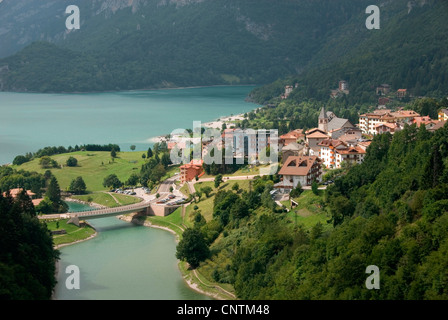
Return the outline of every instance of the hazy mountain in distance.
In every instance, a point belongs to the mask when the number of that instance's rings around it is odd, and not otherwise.
[[[313,0],[83,0],[73,1],[4,0],[0,5],[0,42],[4,52],[13,52],[30,43],[38,41],[12,56],[0,60],[0,88],[4,90],[21,91],[88,91],[119,90],[199,85],[268,83],[288,75],[296,75],[314,66],[336,61],[356,48],[361,43],[372,37],[372,32],[365,27],[366,7],[371,4],[378,4],[384,12],[385,22],[415,6],[429,6],[436,1]],[[65,28],[65,7],[69,4],[76,4],[80,7],[81,29],[69,31]],[[21,16],[19,21],[12,16]]]

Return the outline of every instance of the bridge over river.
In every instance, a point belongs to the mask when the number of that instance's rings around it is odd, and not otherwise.
[[[142,202],[134,204],[111,208],[105,208],[86,211],[67,213],[60,214],[56,214],[44,215],[38,217],[41,219],[69,219],[69,223],[72,222],[79,225],[79,220],[84,220],[101,218],[126,214],[131,213],[137,213],[141,212],[147,215],[166,216],[182,205],[165,205],[157,204],[153,201],[142,201]]]

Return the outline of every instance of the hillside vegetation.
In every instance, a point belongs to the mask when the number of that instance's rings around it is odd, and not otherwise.
[[[20,7],[6,7],[10,0],[0,5],[26,17],[31,13],[50,15],[52,11],[55,17],[39,23],[36,28],[49,25],[39,36],[31,34],[22,41],[36,41],[14,55],[0,60],[0,68],[5,67],[0,74],[0,86],[4,90],[50,92],[64,92],[121,90],[179,86],[268,83],[286,75],[292,75],[302,71],[334,32],[356,17],[364,25],[365,8],[371,3],[366,0],[312,1],[306,0],[252,1],[229,0],[185,1],[104,1],[96,3],[86,0],[78,2],[82,18],[81,29],[66,33],[63,11],[65,3],[58,4],[53,1],[48,8],[41,8],[37,2],[25,3]],[[9,24],[4,29],[11,30]]]
[[[194,228],[202,233],[204,241],[209,245],[208,258],[199,264],[198,270],[210,280],[233,287],[238,298],[249,299],[448,299],[448,280],[446,276],[448,245],[448,125],[434,133],[430,133],[424,128],[408,127],[392,136],[388,134],[376,136],[368,150],[365,161],[351,169],[328,189],[322,200],[310,201],[305,193],[296,199],[301,203],[301,197],[312,208],[313,204],[323,205],[322,210],[328,214],[331,227],[320,221],[306,225],[300,221],[294,222],[294,217],[279,210],[272,201],[269,192],[272,188],[272,180],[264,178],[255,180],[250,191],[244,191],[240,194],[229,191],[219,191],[214,197],[212,219],[206,221],[199,212],[194,217]],[[370,290],[366,288],[366,268],[370,265],[376,265],[380,271],[380,290]]]

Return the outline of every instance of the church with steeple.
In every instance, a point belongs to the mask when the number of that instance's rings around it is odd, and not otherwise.
[[[322,107],[318,120],[318,129],[324,132],[328,132],[328,125],[329,119],[325,110],[325,107]]]

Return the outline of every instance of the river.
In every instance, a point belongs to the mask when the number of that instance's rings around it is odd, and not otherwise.
[[[96,237],[90,240],[60,248],[61,256],[54,299],[61,300],[173,300],[197,300],[209,298],[189,288],[183,279],[177,265],[177,260],[174,255],[176,244],[174,235],[166,231],[137,225],[120,220],[114,216],[88,221],[98,232]],[[71,273],[64,273],[68,265],[74,265],[78,267],[80,272],[80,289],[67,289],[65,283]],[[85,205],[69,202],[70,212],[80,211],[90,208]]]

